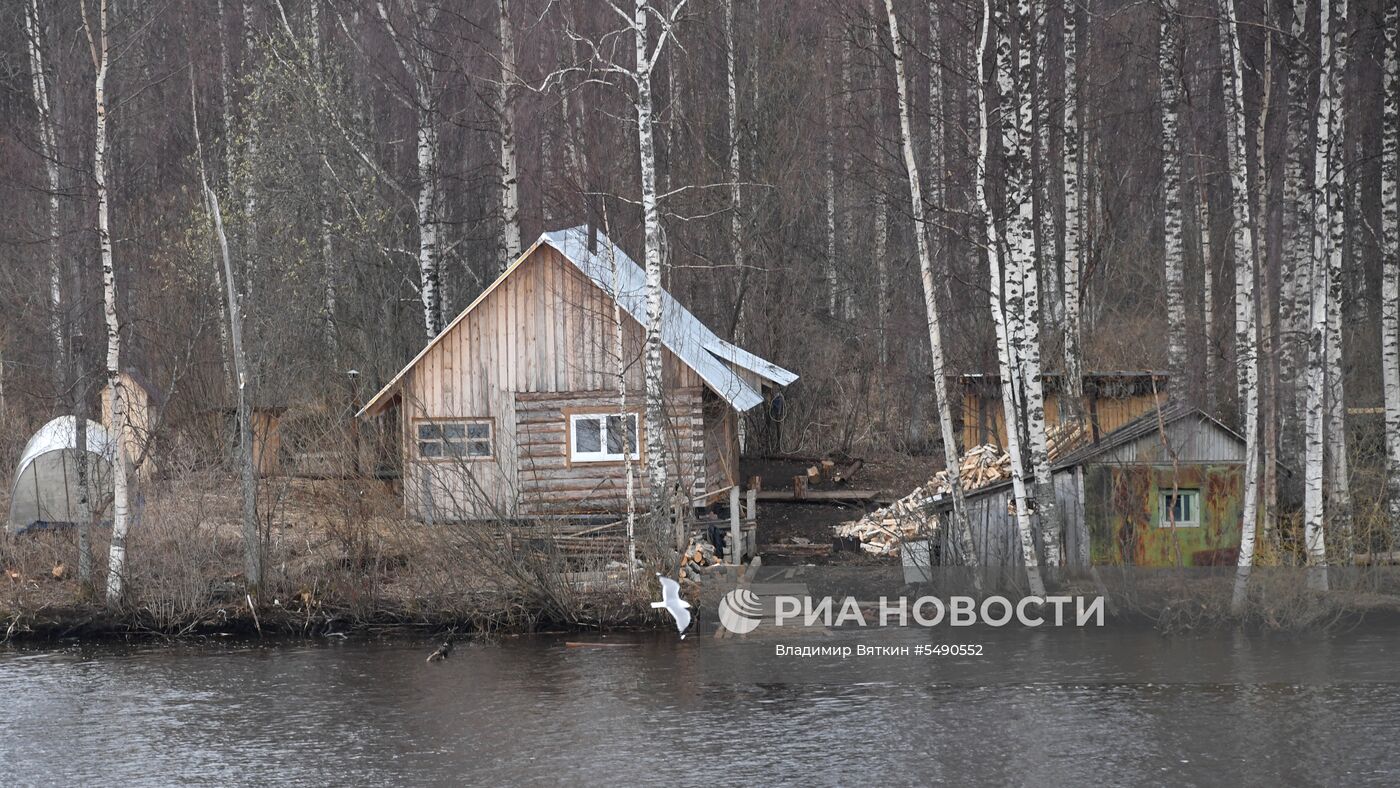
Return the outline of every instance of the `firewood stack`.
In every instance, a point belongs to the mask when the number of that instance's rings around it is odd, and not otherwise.
[[[722,560],[716,555],[716,548],[707,540],[701,536],[693,535],[682,557],[680,572],[679,576],[681,580],[693,579],[709,567],[722,564]]]
[[[936,529],[938,521],[932,514],[933,505],[950,490],[946,469],[938,472],[930,482],[921,486],[889,506],[874,511],[857,520],[834,526],[838,538],[858,537],[863,551],[880,556],[897,556],[900,543],[906,539],[928,537]],[[1011,456],[990,443],[970,448],[964,453],[959,469],[959,478],[965,492],[1011,479]],[[1047,431],[1048,454],[1052,463],[1083,445],[1089,439],[1089,432],[1083,425],[1073,422],[1054,426]]]

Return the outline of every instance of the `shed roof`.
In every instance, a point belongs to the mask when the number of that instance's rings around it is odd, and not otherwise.
[[[549,245],[604,292],[615,298],[624,311],[644,326],[647,322],[646,275],[642,267],[600,231],[596,234],[595,251],[589,252],[590,228],[581,226],[545,233],[431,341],[372,398],[366,404],[357,415],[375,414],[386,408],[408,372],[422,360],[433,347],[481,303],[542,245]],[[663,289],[662,294],[661,343],[699,375],[712,390],[738,411],[747,411],[763,402],[762,394],[742,378],[735,369],[745,370],[774,385],[787,385],[797,380],[797,375],[720,338]]]
[[[1055,466],[1056,470],[1081,464],[1157,431],[1159,427],[1174,423],[1193,416],[1220,429],[1241,444],[1245,442],[1243,437],[1215,418],[1198,408],[1178,403],[1167,403],[1159,408],[1155,408],[1128,422],[1118,429],[1102,437],[1099,441],[1088,444],[1062,457]]]

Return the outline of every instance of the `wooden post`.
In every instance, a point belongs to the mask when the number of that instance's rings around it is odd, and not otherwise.
[[[726,552],[731,559],[731,563],[737,565],[741,563],[743,543],[739,505],[740,501],[740,494],[738,484],[730,488],[729,502],[730,510],[730,533],[729,544]]]
[[[794,500],[801,500],[805,497],[808,477],[804,475],[793,476]]]

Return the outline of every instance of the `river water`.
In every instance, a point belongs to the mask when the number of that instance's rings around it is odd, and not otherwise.
[[[447,662],[425,663],[431,640],[326,639],[303,642],[70,647],[0,650],[0,785],[244,785],[665,784],[804,783],[1095,785],[1176,783],[1190,785],[1395,784],[1400,781],[1400,631],[1353,631],[1325,637],[1248,637],[1234,633],[1168,638],[1149,631],[1108,629],[1092,632],[899,633],[905,642],[976,642],[981,657],[778,658],[774,643],[654,634],[571,637],[615,645],[578,647],[562,636],[460,642]],[[803,642],[820,646],[861,644],[869,634],[843,632]]]

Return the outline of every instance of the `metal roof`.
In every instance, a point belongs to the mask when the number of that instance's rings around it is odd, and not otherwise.
[[[645,270],[600,231],[596,233],[595,253],[589,251],[589,228],[581,226],[545,233],[444,329],[359,411],[359,416],[381,410],[401,384],[404,377],[434,346],[484,300],[543,244],[552,247],[608,295],[614,297],[623,309],[643,326],[647,324],[646,287]],[[720,338],[663,289],[662,293],[661,343],[699,375],[712,390],[738,411],[747,411],[763,402],[763,395],[740,376],[734,368],[746,370],[775,385],[787,385],[797,380],[797,375]]]

